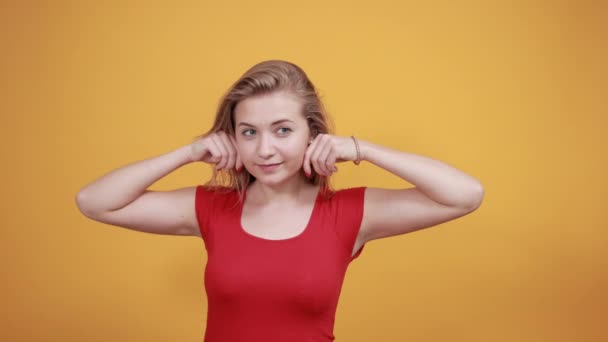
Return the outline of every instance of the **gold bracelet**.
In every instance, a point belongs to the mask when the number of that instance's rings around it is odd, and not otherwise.
[[[357,155],[357,157],[355,161],[353,161],[355,165],[359,165],[359,164],[361,160],[359,145],[355,137],[353,136],[351,136],[355,144]]]

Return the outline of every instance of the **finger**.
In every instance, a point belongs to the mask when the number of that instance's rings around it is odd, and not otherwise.
[[[313,141],[311,145],[311,151],[309,160],[309,164],[311,169],[311,173],[316,173],[320,175],[322,174],[322,171],[318,165],[318,155],[322,148],[322,134],[318,134]]]
[[[208,158],[208,162],[214,164],[218,163],[221,159],[221,153],[216,144],[212,139],[209,139],[207,145],[207,149],[211,157]]]
[[[308,146],[305,155],[303,163],[303,168],[305,172],[309,175],[312,175],[312,169],[311,158],[312,154],[314,151],[318,141],[319,140],[315,138],[312,143]]]
[[[240,157],[240,155],[238,151],[236,140],[234,136],[230,135],[229,137],[231,142],[233,145],[236,152],[236,167],[237,171],[241,169],[243,166],[242,161]]]
[[[311,162],[315,171],[321,175],[325,174],[324,168],[322,166],[320,162],[320,155],[323,151],[324,145],[324,139],[322,139],[319,134],[318,140],[314,149],[311,155]]]
[[[226,169],[230,169],[234,168],[234,166],[236,159],[236,155],[235,148],[230,140],[226,134],[222,133],[220,137],[226,149],[228,154],[228,158],[227,163],[225,167]]]
[[[331,167],[327,165],[327,161],[328,157],[332,150],[332,146],[331,141],[330,141],[326,139],[321,152],[320,151],[318,162],[321,167],[322,168],[325,175],[328,176],[331,174]]]
[[[214,134],[211,139],[213,142],[219,154],[216,159],[217,161],[215,167],[216,170],[220,170],[225,162],[225,157],[226,153],[222,143],[221,144],[221,140],[217,134]]]
[[[326,164],[328,168],[332,173],[337,171],[338,170],[336,165],[335,164],[337,156],[337,155],[336,151],[332,149],[327,159]]]
[[[325,176],[329,176],[331,173],[330,168],[326,165],[326,161],[328,156],[332,150],[331,135],[323,134],[320,139],[319,145],[316,149],[320,151],[317,156],[317,164],[321,172]]]
[[[226,149],[223,144],[219,135],[217,134],[212,137],[213,141],[217,147],[221,154],[221,159],[217,165],[216,166],[216,170],[219,170],[225,167],[228,158],[227,157],[228,151],[227,153]]]
[[[239,171],[243,168],[243,164],[239,154],[238,155],[238,150],[236,153],[235,169],[238,171]]]

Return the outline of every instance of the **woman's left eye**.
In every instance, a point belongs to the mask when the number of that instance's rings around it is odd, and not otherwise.
[[[282,127],[283,128],[279,128],[279,132],[284,134],[292,130],[290,128]],[[284,131],[281,131],[282,130]]]

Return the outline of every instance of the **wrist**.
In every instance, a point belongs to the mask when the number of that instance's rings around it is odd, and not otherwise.
[[[358,140],[353,136],[351,135],[350,137],[354,145],[355,149],[353,160],[352,160],[355,165],[359,165],[361,160],[362,160],[361,155],[359,144]]]
[[[194,162],[192,158],[193,147],[192,144],[191,144],[180,147],[172,152],[175,156],[175,157],[178,161],[179,166],[181,166]]]
[[[367,141],[361,140],[351,135],[351,140],[354,142],[356,151],[355,152],[356,154],[353,161],[357,166],[362,161],[369,161],[368,156],[374,155],[373,154],[374,145]]]
[[[368,158],[369,154],[370,156],[370,151],[371,147],[369,142],[362,140],[356,139],[358,140],[360,157],[360,161],[369,161]]]

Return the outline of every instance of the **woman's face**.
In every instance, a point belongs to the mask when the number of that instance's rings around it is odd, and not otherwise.
[[[275,92],[248,98],[239,102],[235,108],[234,114],[235,124],[235,138],[239,155],[246,169],[260,182],[269,185],[278,185],[295,176],[299,176],[302,169],[304,155],[310,139],[310,131],[306,120],[301,113],[301,105],[295,97],[285,92]]]

